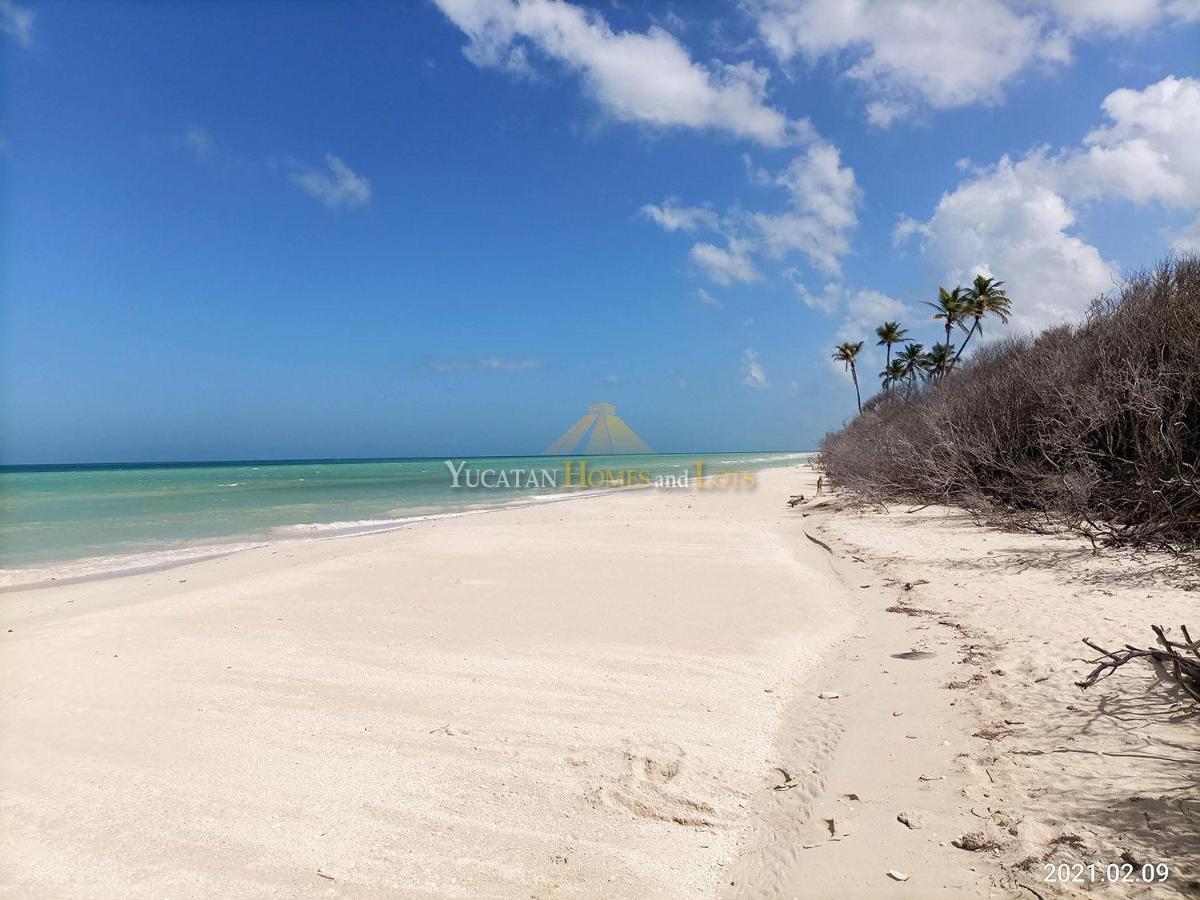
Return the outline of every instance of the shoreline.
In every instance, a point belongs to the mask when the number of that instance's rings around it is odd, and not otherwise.
[[[474,517],[423,522],[405,531],[260,548],[159,572],[4,594],[4,631],[4,883],[22,896],[301,894],[328,887],[326,875],[351,891],[423,891],[446,895],[566,893],[678,897],[711,895],[770,767],[780,711],[799,674],[846,620],[832,598],[839,589],[816,547],[778,528],[780,496],[808,477],[795,467],[769,470],[753,492],[617,491],[583,503],[541,504]]]
[[[7,592],[4,597],[4,817],[1,884],[21,896],[302,895],[321,890],[412,895],[907,897],[1076,896],[1041,880],[1036,861],[1168,860],[1177,873],[1154,896],[1184,896],[1200,870],[1200,817],[1170,766],[1129,757],[1129,740],[1167,755],[1200,742],[1164,715],[1174,701],[1134,666],[1087,695],[1072,686],[1081,670],[1070,649],[1083,623],[1111,622],[1111,640],[1144,617],[1175,621],[1194,599],[1123,557],[1094,560],[1072,540],[982,530],[952,511],[860,513],[827,496],[789,510],[788,495],[814,492],[816,471],[796,465],[764,470],[756,492],[610,491],[589,504],[535,504],[345,540],[284,543],[155,572]],[[953,842],[977,832],[991,849],[964,851]],[[1139,896],[1150,887],[1109,885],[1107,896]],[[1135,586],[1143,602],[1136,612],[1121,600]],[[1093,755],[1059,753],[1076,742]]]
[[[565,488],[555,493],[521,493],[503,500],[506,489],[467,505],[415,506],[411,514],[347,520],[334,518],[275,525],[204,538],[166,540],[150,549],[89,555],[29,564],[0,567],[0,593],[28,588],[41,587],[156,571],[267,545],[299,541],[337,539],[402,530],[423,521],[459,517],[603,495],[610,492],[657,485],[632,484],[580,489]],[[8,474],[60,472],[191,470],[196,464],[129,464],[16,467]],[[813,452],[770,452],[756,456],[747,453],[744,460],[720,459],[721,464],[773,462],[785,467],[811,458]],[[276,461],[271,466],[282,467],[327,463],[353,465],[375,462],[424,462],[433,460],[390,460]],[[235,468],[251,463],[201,463],[202,469]],[[535,457],[462,457],[464,461],[504,459],[521,460]],[[707,454],[654,454],[656,458],[670,457],[693,458]]]
[[[218,543],[193,543],[179,547],[146,551],[143,555],[117,554],[78,558],[19,568],[0,568],[0,594],[22,590],[37,589],[156,572],[270,546],[345,539],[398,532],[427,521],[445,520],[599,496],[622,490],[641,490],[646,486],[632,485],[627,487],[592,489],[559,496],[543,495],[484,506],[359,523],[343,522],[316,522],[279,526],[272,530],[312,530],[311,534],[280,535],[234,534]],[[104,568],[75,575],[65,574],[84,566],[100,566]],[[5,580],[23,576],[27,573],[40,573],[36,579],[28,581]],[[168,556],[182,554],[176,558],[142,562],[148,558]],[[345,530],[335,531],[331,527],[345,525]],[[331,529],[322,534],[322,527]]]

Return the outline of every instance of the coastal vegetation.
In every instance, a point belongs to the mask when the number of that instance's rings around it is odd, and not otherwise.
[[[860,404],[860,415],[822,441],[820,463],[831,482],[871,501],[954,504],[1000,524],[1041,531],[1069,528],[1087,535],[1095,543],[1193,550],[1200,548],[1200,255],[1184,255],[1132,276],[1111,293],[1094,299],[1083,322],[985,342],[979,339],[992,320],[1007,323],[1013,302],[998,279],[980,276],[968,287],[943,288],[929,304],[945,338],[928,349],[908,340],[898,323],[886,322],[876,332],[888,352],[879,393]],[[839,345],[834,358],[844,362],[860,392],[855,365],[863,343]]]

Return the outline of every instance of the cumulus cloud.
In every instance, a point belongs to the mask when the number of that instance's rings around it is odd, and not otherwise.
[[[1200,4],[1193,0],[1050,0],[1049,5],[1063,27],[1072,32],[1080,34],[1095,31],[1119,33],[1150,28],[1164,20],[1193,21],[1200,19]]]
[[[292,182],[330,208],[355,207],[366,205],[371,199],[370,181],[354,172],[336,155],[330,153],[325,156],[326,169],[298,165],[289,177]]]
[[[692,246],[689,258],[714,281],[723,285],[729,285],[736,282],[751,282],[759,280],[760,276],[750,256],[752,246],[749,241],[737,238],[730,238],[725,249],[703,241]]]
[[[906,214],[902,214],[893,229],[892,234],[892,244],[894,248],[899,248],[908,242],[913,236],[926,233],[928,229],[926,225]]]
[[[941,198],[922,238],[922,253],[948,285],[968,281],[976,274],[1000,274],[1015,299],[1013,326],[1031,330],[1078,317],[1091,298],[1111,288],[1117,277],[1117,265],[1102,258],[1098,249],[1069,232],[1077,217],[1065,198],[1058,193],[1042,158],[1034,157],[1015,164],[1005,157],[995,167],[981,172]]]
[[[797,294],[805,304],[811,308],[818,309],[826,313],[832,313],[842,306],[848,296],[848,289],[841,281],[833,281],[826,283],[820,293],[812,292],[803,281],[798,270],[794,268],[790,268],[783,273],[792,284]]]
[[[756,389],[765,389],[771,387],[756,350],[746,347],[741,360],[742,383]]]
[[[901,118],[909,112],[909,107],[904,102],[876,100],[869,103],[866,108],[867,118],[869,123],[882,129],[889,128],[896,120]]]
[[[1041,16],[1020,12],[1000,0],[765,0],[755,6],[759,34],[782,62],[799,57],[811,63],[827,58],[836,61],[846,77],[861,82],[882,99],[870,112],[873,123],[887,126],[917,100],[939,109],[1002,99],[1004,83],[1038,59],[1061,59],[1064,49],[1045,31]]]
[[[1153,200],[1181,208],[1200,209],[1200,80],[1168,77],[1140,91],[1120,88],[1107,96],[1101,106],[1112,124],[1090,131],[1083,140],[1086,149],[1070,152],[1059,164],[1063,171],[1060,176],[1073,196],[1122,196],[1140,204]]]
[[[920,235],[922,254],[947,282],[965,281],[977,273],[1001,275],[1018,302],[1013,324],[1028,330],[1079,317],[1090,298],[1113,287],[1118,278],[1118,266],[1073,232],[1079,205],[1092,201],[1150,202],[1200,215],[1200,81],[1169,77],[1142,90],[1121,89],[1110,94],[1101,105],[1109,123],[1088,133],[1079,145],[1052,154],[1044,148],[1015,161],[1005,156],[994,166],[974,170],[954,190],[941,197],[929,221],[913,225],[902,219],[896,235]],[[1187,247],[1200,226],[1195,223],[1175,237],[1175,247]]]
[[[925,108],[944,109],[979,103],[997,103],[1003,100],[1005,87],[1024,71],[1070,62],[1074,36],[1119,33],[1200,18],[1200,3],[1195,0],[749,0],[749,8],[764,41],[784,64],[799,59],[811,64],[830,59],[845,77],[860,83],[873,98],[866,109],[869,122],[885,128],[900,118]]]
[[[642,215],[656,223],[669,232],[680,230],[691,232],[701,228],[712,230],[718,230],[718,215],[712,210],[705,207],[682,207],[669,200],[660,205],[646,204],[640,211]]]
[[[543,55],[581,75],[585,89],[605,113],[618,120],[665,128],[676,127],[719,130],[775,147],[804,137],[812,131],[806,121],[794,121],[766,103],[767,71],[747,62],[706,66],[692,60],[688,52],[671,33],[654,25],[643,33],[628,31],[614,32],[601,14],[558,0],[434,0],[440,9],[470,40],[463,53],[476,65],[523,73],[531,72],[530,51]]]
[[[709,207],[683,207],[669,203],[643,206],[641,213],[668,231],[691,230],[704,226],[725,239],[725,248],[704,240],[693,245],[690,254],[693,263],[719,284],[756,281],[760,276],[754,257],[758,255],[783,261],[798,253],[804,255],[809,263],[827,275],[840,274],[840,259],[850,251],[850,239],[857,225],[857,209],[862,197],[852,168],[842,165],[838,149],[826,141],[817,141],[775,175],[744,158],[749,182],[783,189],[787,206],[781,211],[748,212],[739,208],[718,217]]]
[[[29,47],[32,43],[35,14],[31,9],[20,6],[10,0],[0,0],[0,29],[7,35],[11,37],[22,47]]]
[[[839,151],[830,143],[817,143],[803,155],[796,157],[774,182],[788,190],[792,209],[782,214],[757,213],[754,217],[767,252],[776,257],[784,257],[794,250],[804,253],[813,265],[830,275],[840,272],[840,258],[850,251],[849,238],[857,223],[856,209],[862,197],[852,169],[841,165]]]
[[[859,290],[853,297],[846,308],[847,322],[843,329],[852,324],[862,330],[869,326],[872,329],[886,320],[896,320],[912,313],[912,309],[903,302],[875,290]]]

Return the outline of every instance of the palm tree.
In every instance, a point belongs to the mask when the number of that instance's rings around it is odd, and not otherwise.
[[[956,287],[948,293],[944,287],[939,287],[939,296],[937,302],[925,301],[925,305],[929,306],[935,309],[934,319],[943,319],[946,333],[946,344],[950,345],[950,337],[953,327],[969,314],[968,309],[964,303],[962,287]]]
[[[891,390],[895,384],[897,384],[904,380],[906,372],[906,368],[904,363],[899,358],[888,363],[884,370],[878,374],[882,381],[882,385],[885,390]]]
[[[922,344],[909,341],[902,350],[898,353],[896,361],[902,363],[904,367],[904,376],[908,381],[908,393],[910,394],[915,384],[917,376],[924,372],[925,352]]]
[[[930,373],[930,377],[942,377],[954,366],[954,346],[948,343],[936,343],[925,357],[925,361]]]
[[[886,321],[880,327],[876,328],[875,333],[878,338],[877,346],[886,346],[885,372],[890,367],[892,351],[892,346],[903,342],[907,330],[901,327],[898,322]]]
[[[856,359],[864,344],[863,340],[858,342],[845,342],[837,346],[833,359],[844,363],[847,370],[851,373],[856,393],[856,397],[859,413],[862,411],[861,399],[856,370]]]
[[[962,354],[974,333],[982,333],[981,320],[988,315],[995,315],[1003,323],[1007,323],[1010,310],[1010,300],[1003,288],[1004,283],[996,279],[977,275],[974,280],[973,285],[964,292],[963,301],[969,315],[973,318],[973,322],[962,345],[954,358],[955,363]]]

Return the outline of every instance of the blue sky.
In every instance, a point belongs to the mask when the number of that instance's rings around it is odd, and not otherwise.
[[[0,166],[3,462],[538,453],[594,402],[606,399],[657,450],[808,449],[853,411],[853,388],[829,358],[833,343],[866,337],[883,318],[900,318],[926,344],[936,332],[919,302],[980,271],[1006,280],[1017,312],[1009,329],[1025,330],[1080,316],[1091,296],[1173,249],[1200,247],[1200,4],[1194,0],[896,0],[887,4],[822,0],[580,5],[537,0],[440,0],[436,2],[0,3],[3,62]],[[867,355],[864,383],[880,365]]]

